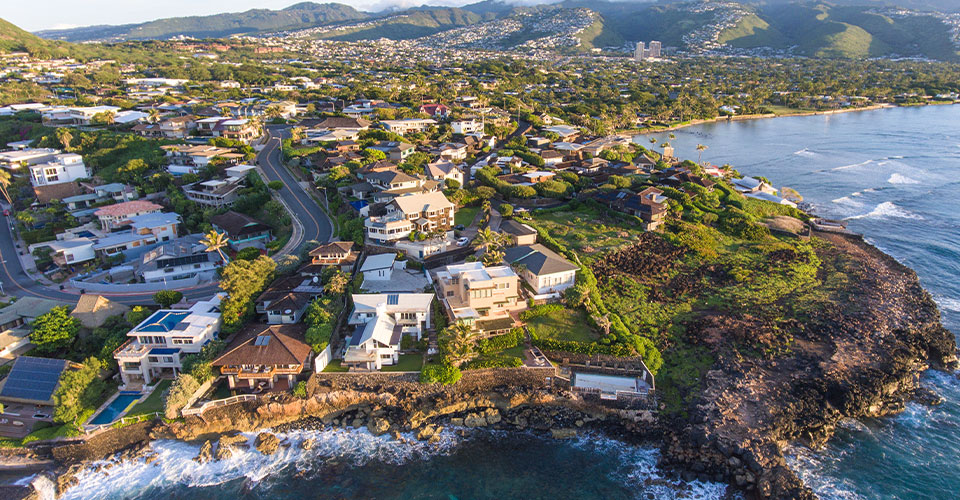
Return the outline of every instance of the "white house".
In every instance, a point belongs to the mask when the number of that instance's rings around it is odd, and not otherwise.
[[[364,282],[371,281],[388,281],[392,279],[392,272],[395,266],[396,259],[396,255],[392,253],[384,253],[386,254],[370,255],[366,257],[359,271],[363,274]]]
[[[518,270],[518,274],[534,289],[537,295],[545,295],[558,293],[574,285],[578,266],[568,261],[558,254],[539,244],[512,247],[505,250],[505,261]]]
[[[55,155],[50,161],[29,166],[30,176],[32,185],[36,187],[48,185],[72,182],[82,179],[91,177],[91,172],[84,163],[81,155],[70,153]]]
[[[455,163],[448,161],[441,161],[429,163],[425,166],[425,171],[428,178],[442,183],[449,179],[457,182],[460,186],[464,186],[464,174],[460,167]]]
[[[430,310],[434,295],[419,293],[404,293],[400,294],[353,294],[354,309],[347,322],[355,327],[353,334],[349,337],[343,359],[343,365],[368,370],[376,370],[385,365],[392,365],[398,363],[398,354],[403,336],[409,335],[419,340],[424,330],[430,328]]]
[[[385,130],[401,135],[405,135],[411,132],[421,132],[438,123],[433,119],[407,118],[409,119],[395,120],[384,120],[380,122]]]
[[[484,126],[482,122],[474,120],[459,120],[451,122],[451,127],[454,134],[465,135],[475,133],[482,133]]]
[[[51,256],[56,264],[60,266],[76,264],[86,262],[95,259],[96,255],[94,248],[95,241],[89,238],[76,238],[76,239],[53,241],[47,245],[52,251]]]
[[[219,294],[210,299],[198,302],[187,310],[162,309],[155,312],[127,333],[129,340],[113,354],[119,365],[124,387],[149,384],[158,377],[175,377],[181,368],[181,360],[184,355],[201,352],[202,347],[217,337],[221,323],[221,314],[219,308],[222,296]]]

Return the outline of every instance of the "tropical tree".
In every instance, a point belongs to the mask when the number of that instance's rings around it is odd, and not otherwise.
[[[4,169],[5,170],[0,170],[0,191],[8,203],[12,204],[12,200],[9,194],[8,189],[11,183],[11,175],[9,171]]]
[[[504,246],[506,243],[507,238],[504,234],[493,231],[488,227],[487,227],[477,233],[477,240],[479,243],[480,248],[484,249],[484,251],[488,251],[492,248],[498,249]]]
[[[281,107],[275,104],[267,107],[265,111],[266,116],[271,119],[278,119],[283,117],[283,111]]]
[[[701,144],[697,144],[696,149],[698,152],[698,163],[702,163],[702,155],[703,151],[707,150],[708,146]]]
[[[220,233],[215,230],[212,230],[205,234],[201,242],[206,248],[206,252],[217,252],[225,265],[229,260],[224,253],[222,249],[228,245],[228,239],[224,233]]]
[[[493,247],[485,251],[481,257],[482,263],[486,266],[493,266],[502,263],[505,257],[505,253],[501,249],[497,247]]]
[[[291,136],[292,141],[298,143],[304,139],[305,135],[303,128],[299,127],[295,127],[290,130]]]
[[[56,134],[58,141],[62,144],[64,151],[69,151],[71,143],[73,136],[69,128],[65,127],[61,127],[57,129]]]
[[[65,305],[53,308],[48,312],[37,317],[32,324],[32,330],[29,336],[32,343],[36,345],[36,350],[41,353],[52,353],[70,346],[74,341],[80,328],[80,321],[70,315],[69,311]]]
[[[451,365],[457,367],[477,357],[479,353],[476,348],[476,342],[480,333],[474,331],[469,325],[459,320],[458,322],[448,327],[442,332],[441,341],[441,348],[447,362]]]
[[[341,271],[338,271],[330,277],[324,288],[324,292],[328,294],[342,295],[346,290],[350,282],[350,277]]]
[[[179,303],[183,298],[182,292],[171,290],[160,290],[153,295],[153,301],[163,308],[168,308],[174,304]]]
[[[148,118],[149,122],[153,123],[157,123],[159,120],[160,116],[160,112],[157,108],[153,107],[148,110],[148,114],[149,116]]]

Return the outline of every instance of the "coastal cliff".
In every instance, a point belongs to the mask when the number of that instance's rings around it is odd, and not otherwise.
[[[850,286],[848,300],[813,314],[799,327],[789,354],[766,359],[747,358],[720,351],[716,365],[705,375],[705,387],[686,419],[660,423],[665,430],[662,463],[698,475],[729,481],[756,494],[760,498],[793,499],[817,498],[785,463],[782,446],[798,439],[816,448],[829,439],[840,420],[848,418],[876,417],[902,411],[905,401],[918,395],[918,374],[929,367],[946,368],[957,365],[955,337],[941,325],[939,311],[913,271],[856,236],[818,234],[834,245],[819,250],[842,254],[859,280]]]

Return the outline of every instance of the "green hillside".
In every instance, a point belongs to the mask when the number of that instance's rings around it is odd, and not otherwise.
[[[722,31],[719,40],[734,47],[743,48],[769,47],[776,48],[795,47],[800,54],[816,57],[838,57],[857,58],[891,56],[919,56],[945,60],[958,60],[958,52],[951,42],[947,26],[934,16],[890,17],[870,12],[871,8],[842,6],[826,4],[800,4],[792,3],[767,6],[755,13],[744,17],[737,26]]]
[[[37,34],[46,38],[70,41],[103,40],[123,39],[132,40],[164,39],[179,35],[185,35],[200,38],[218,38],[238,34],[300,29],[333,23],[367,18],[368,14],[358,11],[352,7],[336,3],[321,4],[309,2],[304,2],[279,10],[255,9],[240,13],[228,13],[206,16],[199,16],[168,18],[138,24],[115,26],[97,26],[64,30],[54,30],[42,31]]]
[[[0,52],[29,52],[32,54],[47,54],[58,51],[55,43],[40,38],[26,31],[3,19],[0,19]]]
[[[449,29],[472,25],[485,20],[493,19],[495,14],[483,15],[457,8],[427,8],[425,9],[415,9],[387,16],[373,25],[360,28],[349,28],[318,34],[318,38],[346,41],[352,41],[385,38],[396,40],[404,40],[428,36]]]

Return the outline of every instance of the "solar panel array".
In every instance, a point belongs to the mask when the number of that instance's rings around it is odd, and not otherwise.
[[[16,398],[39,401],[46,401],[50,399],[57,386],[61,374],[65,368],[67,362],[63,360],[22,356],[15,360],[12,370],[8,375],[0,396],[5,397]]]
[[[268,345],[270,338],[270,336],[258,336],[255,340],[255,346],[264,346]]]
[[[390,305],[398,305],[399,298],[399,294],[389,294],[387,297],[387,304]]]

